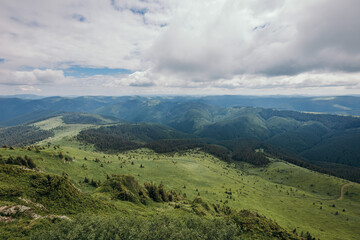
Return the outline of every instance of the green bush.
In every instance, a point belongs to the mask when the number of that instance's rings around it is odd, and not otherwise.
[[[147,198],[146,189],[140,186],[134,177],[129,175],[114,175],[105,181],[97,190],[99,192],[103,192],[110,193],[114,199],[120,199],[118,200],[128,201],[136,203],[145,203]]]
[[[86,216],[84,215],[72,221],[62,221],[53,225],[50,229],[45,229],[34,234],[31,239],[41,240],[64,239],[75,239],[79,240],[84,239],[88,240],[95,239],[131,239],[166,240],[170,239],[189,240],[196,239],[200,240],[205,239],[211,240],[214,239],[241,239],[241,230],[237,225],[224,219],[211,219],[194,216],[187,216],[177,217],[169,215],[161,215],[144,218],[131,215],[120,215],[104,218],[97,216]]]

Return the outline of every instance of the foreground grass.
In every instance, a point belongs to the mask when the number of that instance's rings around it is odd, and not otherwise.
[[[111,196],[110,201],[99,200],[81,192],[70,183],[67,177],[43,173],[16,165],[0,164],[0,239],[141,239],[272,239],[300,239],[293,234],[287,231],[274,222],[252,211],[234,211],[225,206],[214,205],[198,197],[193,201],[180,197],[176,193],[167,191],[163,187],[153,188],[157,185],[147,184],[144,188],[130,175],[119,175],[111,177],[96,190],[99,197],[106,195]]]
[[[35,240],[42,239],[46,240],[57,239],[110,239],[165,239],[200,239],[241,239],[242,233],[241,229],[234,223],[221,219],[209,219],[188,215],[182,216],[166,215],[162,214],[156,216],[145,218],[135,216],[119,215],[105,217],[83,215],[77,218],[72,222],[64,221],[52,227],[50,232],[46,229],[36,233],[30,238]]]
[[[0,154],[4,157],[22,155],[27,155],[33,158],[38,167],[42,170],[50,173],[67,175],[73,184],[84,192],[93,194],[96,188],[84,182],[84,178],[104,182],[109,174],[129,174],[134,176],[141,184],[152,181],[158,184],[163,183],[169,190],[175,190],[190,199],[200,196],[210,202],[228,206],[236,210],[247,209],[255,210],[274,220],[282,226],[291,231],[295,229],[299,233],[308,231],[314,236],[321,239],[356,239],[360,234],[358,226],[360,219],[360,184],[353,183],[345,189],[344,199],[338,200],[340,193],[340,187],[347,182],[341,179],[310,171],[284,162],[274,161],[266,167],[260,168],[253,168],[247,165],[236,166],[232,164],[227,164],[207,154],[194,150],[182,153],[170,154],[157,154],[147,149],[141,149],[118,154],[107,154],[66,146],[54,149],[54,145],[39,151],[23,149],[1,149]],[[149,207],[149,215],[158,210],[165,211],[163,206],[155,205]],[[117,201],[119,209],[129,209],[129,203]],[[71,157],[72,161],[66,161],[58,156],[60,151],[63,155]],[[111,200],[107,196],[99,194],[93,196],[106,200]],[[134,209],[142,207],[134,205]]]

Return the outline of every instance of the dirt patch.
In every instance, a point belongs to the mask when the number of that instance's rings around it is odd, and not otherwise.
[[[344,193],[345,187],[349,186],[351,183],[347,183],[341,186],[340,198],[339,196],[338,200],[342,200],[344,197]]]

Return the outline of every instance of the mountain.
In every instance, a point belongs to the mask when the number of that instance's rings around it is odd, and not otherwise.
[[[360,100],[359,96],[351,96],[307,97],[279,96],[266,97],[258,96],[233,96],[211,96],[200,98],[203,102],[208,104],[225,107],[239,106],[258,107],[285,110],[328,113],[348,115],[360,115]]]
[[[193,114],[210,114],[204,110],[210,106],[213,108],[224,109],[229,107],[240,106],[269,108],[283,110],[291,110],[296,111],[328,113],[346,115],[360,115],[360,97],[351,96],[333,97],[286,97],[282,96],[272,97],[239,96],[230,96],[186,97],[179,96],[169,97],[151,97],[131,96],[117,97],[95,96],[84,96],[80,97],[49,97],[38,99],[27,98],[23,99],[14,97],[0,98],[0,110],[2,113],[0,117],[0,125],[7,126],[20,124],[59,112],[85,112],[117,117],[125,120],[139,122],[153,122],[181,124],[177,122],[179,114],[176,113],[182,107],[186,108],[186,104],[191,105],[205,106],[205,109],[200,109],[198,113],[193,112]],[[189,124],[195,124],[195,122],[184,122],[185,126]],[[215,117],[210,115],[207,117]]]
[[[345,178],[350,177],[352,180],[359,181],[360,168],[359,153],[358,147],[360,144],[360,118],[349,116],[343,116],[324,114],[315,114],[290,111],[284,111],[254,108],[246,108],[247,110],[239,117],[228,120],[220,121],[206,126],[196,132],[198,136],[220,140],[227,140],[226,145],[238,139],[259,141],[256,147],[262,146],[260,143],[266,143],[284,149],[293,155],[297,155],[304,161],[320,166]],[[335,163],[341,165],[328,165],[323,163]]]
[[[107,104],[112,103],[115,101],[112,97],[79,97],[75,98],[55,97],[42,98],[44,99],[29,100],[14,98],[0,98],[0,111],[3,113],[0,117],[0,125],[8,126],[25,123],[29,121],[33,121],[41,118],[50,116],[57,113],[66,112],[78,112],[93,113],[97,109]],[[120,101],[121,97],[117,100]]]
[[[17,94],[13,95],[0,95],[0,98],[12,98],[27,99],[41,99],[46,97],[44,96],[42,96],[30,94]]]
[[[331,109],[324,107],[327,103],[345,104],[351,100],[357,101],[357,97],[301,98],[284,98],[275,97],[271,98],[231,96],[195,97],[147,97],[131,96],[129,97],[84,97],[68,98],[56,97],[33,100],[14,99],[0,99],[0,108],[5,113],[1,115],[1,124],[5,126],[20,124],[31,123],[61,115],[64,122],[95,125],[108,124],[126,121],[140,123],[147,122],[161,124],[177,131],[182,137],[173,137],[169,136],[158,139],[147,138],[156,141],[170,139],[184,139],[188,142],[174,141],[161,141],[162,145],[166,145],[165,149],[183,149],[186,145],[201,146],[205,143],[224,147],[234,154],[234,149],[244,149],[243,144],[240,148],[232,146],[239,138],[247,142],[256,141],[260,144],[251,146],[253,150],[263,144],[279,148],[304,162],[319,166],[330,173],[359,182],[360,163],[358,158],[360,150],[356,147],[360,142],[359,132],[360,124],[360,117],[338,115],[323,113],[314,113],[284,110],[268,109],[257,107],[224,107],[220,105],[241,104],[248,102],[265,102],[272,103],[279,102],[297,104],[302,107],[315,108],[323,105],[322,110]],[[142,137],[130,140],[123,135],[119,136],[100,133],[104,136],[119,140],[118,145],[123,150],[147,143],[154,147],[161,145],[142,140]],[[150,135],[166,136],[164,129],[156,128],[152,125]],[[51,132],[36,132],[34,128],[33,136],[51,137]],[[12,145],[21,143],[21,141],[13,141],[7,142],[10,136],[3,138],[2,143]],[[79,126],[75,132],[69,127],[68,134],[75,135],[84,128]],[[93,144],[97,139],[92,132],[93,140],[87,139]],[[128,129],[126,134],[131,135],[133,130]],[[73,114],[72,111],[81,111],[81,114]],[[3,136],[5,136],[7,130],[2,130]],[[223,149],[217,156],[223,156]],[[97,131],[97,137],[103,139]],[[29,144],[35,141],[31,140],[25,143]]]
[[[179,131],[178,131],[162,124],[148,123],[125,123],[108,126],[104,126],[99,128],[93,128],[82,130],[77,137],[80,141],[92,144],[100,151],[106,151],[115,152],[145,147],[147,143],[150,143],[156,141],[168,139],[190,139],[196,137]]]
[[[51,114],[46,114],[46,117],[42,116],[39,120],[28,122],[30,123],[11,127],[0,128],[0,146],[5,145],[13,146],[22,145],[28,145],[47,139],[51,139],[54,135],[54,131],[58,131],[59,127],[61,132],[65,126],[70,126],[75,125],[81,129],[85,127],[124,122],[124,121],[114,117],[106,117],[94,114],[78,113],[56,113]]]
[[[43,99],[37,104],[44,109],[27,112],[26,124],[0,128],[0,139],[3,146],[0,150],[0,236],[5,239],[81,239],[90,234],[107,238],[158,238],[171,229],[167,237],[190,239],[197,233],[212,239],[337,239],[357,239],[360,216],[358,211],[360,204],[359,153],[360,117],[269,109],[257,107],[225,107],[212,105],[190,98],[135,97],[117,98],[87,97],[76,99],[51,98],[48,103]],[[84,109],[90,112],[70,112],[71,109],[80,109],[82,102],[86,102]]]

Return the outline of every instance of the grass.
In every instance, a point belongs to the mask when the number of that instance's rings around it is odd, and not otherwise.
[[[344,189],[345,194],[343,200],[338,200],[341,186],[349,181],[312,171],[284,162],[273,159],[267,167],[256,168],[246,164],[228,164],[208,154],[195,150],[180,153],[168,154],[157,154],[147,149],[140,149],[117,154],[107,154],[95,151],[93,146],[84,144],[77,141],[74,137],[80,130],[95,126],[88,124],[64,124],[60,118],[52,118],[37,124],[41,128],[55,131],[55,137],[39,142],[46,147],[38,152],[24,148],[6,149],[1,147],[0,154],[5,158],[9,156],[29,156],[34,160],[39,169],[47,173],[60,175],[65,174],[74,185],[82,191],[102,200],[111,201],[110,197],[103,193],[95,192],[96,188],[83,181],[85,177],[91,180],[105,182],[107,175],[118,174],[128,174],[134,176],[140,184],[152,181],[158,184],[163,183],[167,190],[175,190],[184,194],[191,200],[199,195],[206,201],[213,204],[224,204],[236,210],[246,209],[255,210],[269,218],[274,220],[281,226],[291,231],[295,228],[298,233],[308,231],[317,238],[324,239],[356,239],[360,234],[360,229],[357,225],[360,221],[360,184],[352,183]],[[153,203],[145,207],[137,204],[121,201],[113,201],[114,205],[121,211],[145,215],[152,215],[159,211],[174,211],[172,207],[167,204]],[[59,157],[60,151],[64,156],[68,156],[71,161],[65,161]],[[5,205],[7,201],[3,200],[0,205]],[[48,141],[51,145],[47,146]]]
[[[360,219],[360,205],[359,201],[360,191],[359,184],[354,183],[345,189],[346,194],[343,200],[337,200],[340,194],[340,186],[346,182],[341,179],[307,170],[284,162],[274,161],[268,166],[263,168],[252,168],[247,165],[237,166],[225,163],[208,154],[194,150],[182,153],[170,154],[157,154],[147,149],[141,149],[114,155],[97,152],[87,151],[67,146],[56,149],[51,146],[38,153],[24,149],[1,149],[0,154],[6,157],[10,155],[27,155],[33,158],[35,162],[40,169],[49,173],[61,174],[66,173],[73,184],[85,192],[93,193],[95,188],[83,182],[85,177],[99,181],[104,182],[107,175],[116,174],[127,174],[132,175],[141,183],[152,181],[158,184],[163,183],[167,189],[185,193],[188,199],[193,199],[198,195],[210,202],[222,204],[227,201],[226,205],[237,210],[246,209],[255,210],[274,220],[282,226],[289,230],[297,229],[297,233],[309,231],[312,235],[322,239],[355,239],[360,233],[358,226]],[[59,158],[59,152],[72,157],[75,161],[65,162]],[[118,202],[118,208],[129,209],[132,204],[122,202]],[[98,197],[107,198],[102,194],[94,194]],[[160,208],[156,204],[153,208]],[[140,168],[141,164],[145,168]],[[336,211],[340,215],[335,215]]]
[[[51,130],[62,125],[63,125],[62,117],[61,116],[57,116],[59,117],[56,117],[48,119],[38,122],[34,123],[33,125],[42,129],[43,130]]]
[[[41,145],[45,145],[49,143],[60,145],[65,145],[74,146],[75,143],[78,148],[81,145],[77,142],[72,140],[80,131],[89,128],[93,128],[98,126],[91,124],[65,124],[62,119],[62,116],[52,118],[48,119],[33,124],[33,125],[38,127],[43,130],[52,130],[54,133],[54,137],[49,138],[42,141],[37,144]]]

